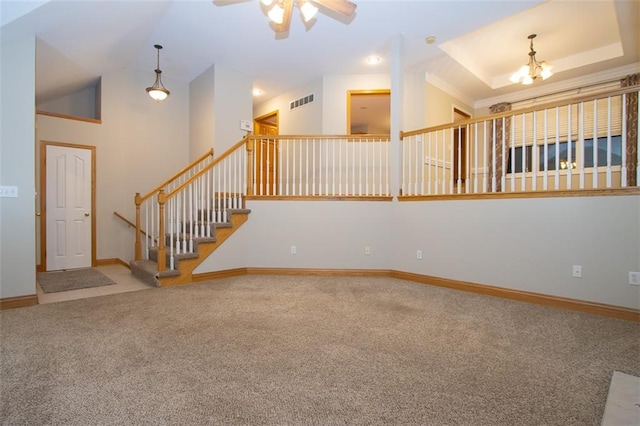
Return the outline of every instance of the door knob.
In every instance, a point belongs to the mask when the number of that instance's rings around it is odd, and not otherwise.
[[[84,215],[85,217],[89,217],[90,215],[90,213],[89,212],[85,212]]]
[[[38,217],[42,216],[41,215],[41,212],[37,212],[36,215]]]

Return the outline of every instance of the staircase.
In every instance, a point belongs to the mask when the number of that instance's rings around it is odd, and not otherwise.
[[[149,249],[149,260],[134,260],[129,263],[133,275],[144,282],[157,287],[166,287],[193,283],[193,271],[211,254],[219,247],[236,231],[247,221],[250,210],[246,209],[227,209],[229,219],[227,222],[212,224],[211,237],[198,237],[193,239],[194,248],[193,252],[174,255],[175,268],[159,272],[157,262],[158,248]],[[166,254],[168,265],[170,253]]]
[[[144,196],[136,195],[136,227],[135,260],[130,262],[132,274],[139,279],[153,286],[162,287],[193,283],[193,272],[202,262],[247,221],[250,211],[244,208],[244,201],[247,191],[247,182],[251,182],[247,165],[251,160],[247,155],[246,139],[243,139],[218,158],[213,159],[213,149]]]

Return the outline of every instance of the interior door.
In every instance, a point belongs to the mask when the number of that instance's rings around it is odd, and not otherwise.
[[[92,267],[92,154],[91,150],[66,146],[46,145],[46,271]]]
[[[257,183],[256,195],[277,195],[277,151],[277,139],[265,139],[257,141],[254,152],[257,168],[256,185]],[[259,118],[255,120],[254,131],[256,135],[276,136],[279,132],[277,121],[277,115],[272,114]]]

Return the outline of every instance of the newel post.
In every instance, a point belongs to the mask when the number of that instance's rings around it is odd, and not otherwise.
[[[254,144],[254,140],[250,135],[247,140],[246,146],[247,152],[247,195],[251,196],[254,195],[253,178],[254,165],[253,156]]]
[[[136,193],[134,198],[135,206],[135,221],[136,231],[135,235],[134,256],[134,260],[142,260],[142,247],[140,235],[141,234],[140,223],[140,212],[141,198],[140,193]]]
[[[159,214],[158,241],[158,250],[157,259],[158,271],[161,272],[166,269],[166,260],[165,237],[165,217],[164,210],[165,212],[166,194],[164,193],[164,189],[160,189],[158,194]]]

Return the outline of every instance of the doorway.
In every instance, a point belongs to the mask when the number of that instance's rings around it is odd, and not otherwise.
[[[454,186],[460,184],[463,188],[466,183],[468,148],[466,127],[464,126],[454,128],[453,141],[453,172]],[[471,118],[471,115],[459,109],[454,107],[453,112],[453,121],[454,123],[469,119]]]
[[[96,266],[96,251],[95,232],[96,228],[95,201],[95,147],[42,141],[41,145],[40,158],[41,224],[41,263],[46,271],[82,268]]]
[[[266,138],[257,140],[254,147],[254,159],[256,166],[256,184],[255,195],[278,195],[276,190],[278,181],[277,169],[278,169],[277,159],[278,147],[278,138]],[[279,133],[279,111],[274,111],[254,119],[254,134],[265,136],[277,136]]]
[[[377,134],[386,135],[390,134],[390,90],[386,89],[377,89],[375,90],[349,90],[347,93],[347,134],[351,135],[372,134]]]

